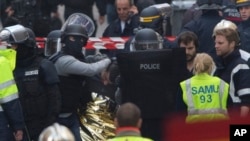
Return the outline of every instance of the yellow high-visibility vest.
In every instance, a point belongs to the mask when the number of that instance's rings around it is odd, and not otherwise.
[[[8,49],[4,50],[0,50],[0,88],[0,111],[3,111],[1,104],[9,102],[17,98],[18,98],[18,91],[13,75],[13,71],[15,67],[16,57],[16,51],[11,49]]]
[[[187,106],[188,107],[187,112],[188,114],[186,118],[186,122],[189,123],[203,121],[207,121],[223,119],[227,119],[227,101],[229,89],[229,85],[224,81],[217,77],[208,75],[207,73],[201,73],[203,74],[196,75],[191,78],[180,83],[182,90],[183,95],[182,96],[184,102]]]

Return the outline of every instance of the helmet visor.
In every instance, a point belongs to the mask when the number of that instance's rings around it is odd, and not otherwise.
[[[47,57],[51,56],[56,53],[60,51],[61,49],[61,42],[60,38],[58,39],[48,39],[46,43],[45,48],[44,55]]]
[[[135,50],[151,50],[160,49],[160,42],[154,42],[156,41],[149,42],[151,41],[147,41],[143,42],[134,42],[134,44],[133,45]]]
[[[23,42],[29,38],[29,35],[26,29],[21,25],[13,25],[15,26],[10,26],[3,29],[0,33],[0,40],[3,41],[7,41],[9,43],[19,43]]]
[[[92,36],[92,34],[93,34],[95,30],[95,26],[93,20],[88,16],[84,14],[80,13],[75,13],[71,15],[70,15],[66,21],[65,22],[61,29],[63,32],[67,26],[73,24],[79,24],[83,26],[87,30],[88,36]]]

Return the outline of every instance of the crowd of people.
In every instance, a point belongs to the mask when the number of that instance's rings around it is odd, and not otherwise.
[[[194,124],[198,122],[208,122],[222,120],[228,120],[232,117],[249,118],[250,114],[250,53],[249,49],[250,33],[250,0],[238,0],[234,1],[218,0],[214,1],[206,0],[198,0],[193,7],[193,12],[199,12],[198,17],[190,17],[182,27],[174,41],[165,37],[171,35],[171,29],[170,18],[173,13],[171,4],[152,0],[146,0],[142,6],[140,0],[119,0],[109,1],[95,0],[100,13],[99,22],[103,23],[105,19],[104,15],[110,13],[111,7],[115,8],[116,15],[107,15],[109,24],[103,32],[102,37],[130,37],[124,44],[124,49],[115,50],[101,49],[98,54],[89,54],[84,49],[90,37],[95,36],[96,31],[89,31],[96,28],[96,23],[93,17],[92,9],[94,1],[61,0],[46,1],[30,0],[14,1],[1,1],[1,7],[5,7],[1,14],[3,28],[0,32],[0,39],[1,43],[5,42],[6,48],[0,50],[0,68],[1,72],[0,83],[0,138],[4,141],[41,141],[58,140],[81,141],[79,113],[79,108],[84,109],[91,100],[91,92],[107,95],[117,104],[114,116],[114,123],[116,127],[116,136],[106,140],[112,141],[119,140],[162,140],[161,126],[162,122],[169,114],[182,112],[185,116],[184,121],[188,124]],[[60,4],[65,4],[65,19],[69,18],[71,14],[78,13],[86,14],[90,22],[86,25],[79,23],[87,20],[82,18],[75,23],[66,22],[63,24],[59,17],[56,7]],[[39,52],[36,40],[37,36],[47,37],[44,53]],[[224,9],[233,8],[232,12],[238,12],[241,19],[229,18]],[[22,9],[24,3],[26,8]]]

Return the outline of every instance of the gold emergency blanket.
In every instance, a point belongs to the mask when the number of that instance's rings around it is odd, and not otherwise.
[[[111,110],[111,101],[108,97],[96,94],[97,93],[92,93],[92,98],[93,100],[87,103],[87,107],[85,112],[83,113],[79,113],[81,125],[81,136],[83,141],[104,141],[115,136],[115,128],[113,120],[114,119],[114,115],[115,109]]]

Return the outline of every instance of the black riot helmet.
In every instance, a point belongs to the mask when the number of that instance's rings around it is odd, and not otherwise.
[[[37,53],[38,49],[38,48],[36,44],[36,37],[33,31],[29,28],[25,28],[28,34],[28,38],[24,41],[20,43],[21,42],[15,43],[12,44],[17,44],[18,46],[16,50],[17,52],[17,60],[22,60],[29,58],[33,58],[38,52]],[[17,61],[18,64],[19,61]]]
[[[215,9],[221,9],[222,8],[223,0],[197,0],[197,2],[198,8],[196,9],[201,9],[205,10],[208,9],[206,10]]]
[[[152,28],[153,29],[157,27],[157,25],[161,24],[163,19],[162,18],[158,11],[155,7],[148,7],[146,8],[145,8],[141,11],[140,16],[140,25],[143,29],[144,27],[148,28]]]
[[[162,29],[163,31],[162,27],[163,19],[161,15],[159,14],[158,10],[154,7],[146,7],[148,8],[143,9],[140,14],[140,28],[150,28],[161,34],[162,34]]]
[[[89,37],[88,36],[87,30],[82,25],[78,24],[69,24],[71,25],[67,25],[67,26],[62,33],[61,40],[63,43],[65,39],[65,38],[69,36],[80,36],[84,38],[85,40],[85,44],[84,44],[85,46]]]
[[[5,27],[2,31],[1,29],[0,36],[0,41],[5,41],[10,44],[14,44],[21,43],[25,42],[29,37],[29,34],[25,27],[19,24],[17,24],[17,25]]]
[[[45,47],[44,55],[47,57],[48,57],[56,53],[57,51],[58,53],[61,49],[61,41],[62,31],[60,30],[54,30],[50,32],[47,37]]]
[[[250,4],[250,0],[236,0],[236,7],[238,8],[244,6],[249,6]]]
[[[13,26],[5,27],[0,33],[0,39],[1,41],[5,41],[9,44],[13,45],[17,45],[16,51],[17,53],[17,59],[19,63],[21,59],[22,60],[33,57],[37,52],[36,37],[33,31],[29,28],[27,28],[21,25],[15,25]]]
[[[166,32],[167,20],[167,18],[168,20],[172,13],[172,9],[171,7],[168,3],[165,3],[161,4],[156,4],[145,8],[141,11],[140,16],[140,28],[150,28],[162,35],[164,35]]]
[[[13,25],[15,26],[10,26],[3,29],[0,34],[0,40],[5,41],[10,44],[18,44],[31,48],[36,48],[36,37],[33,31],[29,28],[25,27],[21,25]]]
[[[29,28],[26,28],[27,31],[29,36],[27,40],[24,42],[25,46],[32,48],[37,48],[36,43],[36,37],[34,32],[32,32],[34,31]]]
[[[163,44],[162,36],[161,36],[156,32],[152,29],[149,28],[145,28],[140,30],[136,33],[134,40],[132,44],[133,44],[133,49],[134,51],[143,50],[161,49],[162,49],[162,42]]]

